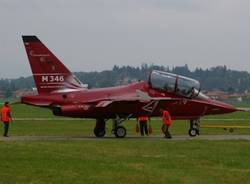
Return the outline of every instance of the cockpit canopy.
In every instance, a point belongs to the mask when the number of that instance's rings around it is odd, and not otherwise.
[[[149,80],[149,84],[152,88],[160,90],[166,92],[172,93],[186,97],[191,98],[198,96],[200,91],[200,83],[196,80],[186,77],[179,75],[174,74],[160,71],[154,70],[153,70],[150,75]]]

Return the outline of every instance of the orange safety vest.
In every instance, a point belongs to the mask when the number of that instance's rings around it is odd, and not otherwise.
[[[140,121],[148,121],[150,119],[146,116],[141,116],[137,119]]]
[[[166,111],[163,111],[162,119],[165,125],[171,125],[172,124],[172,120],[170,115],[168,111],[164,110]]]
[[[9,115],[10,113],[10,108],[6,106],[4,106],[1,110],[1,121],[4,122],[10,122],[11,118]]]

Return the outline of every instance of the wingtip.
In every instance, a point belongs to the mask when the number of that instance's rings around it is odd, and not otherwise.
[[[23,42],[40,42],[40,41],[36,36],[32,35],[23,35],[22,38],[23,38]]]
[[[237,111],[246,112],[250,112],[250,108],[237,108]]]

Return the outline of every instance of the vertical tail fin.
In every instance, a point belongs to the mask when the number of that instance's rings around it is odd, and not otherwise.
[[[36,86],[39,94],[42,93],[50,93],[57,90],[64,89],[76,89],[81,88],[81,84],[64,65],[36,36],[22,36],[24,44],[27,54],[32,71]]]

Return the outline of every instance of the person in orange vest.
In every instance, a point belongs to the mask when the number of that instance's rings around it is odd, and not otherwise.
[[[144,136],[144,132],[148,137],[148,132],[149,134],[148,129],[148,128],[147,124],[149,120],[150,120],[148,116],[139,116],[137,119],[137,120],[139,124],[141,136]]]
[[[3,107],[2,107],[0,115],[1,117],[1,121],[3,122],[4,128],[4,132],[3,136],[6,137],[8,137],[9,123],[10,123],[12,119],[11,116],[11,112],[9,104],[9,102],[5,102]]]
[[[169,131],[169,127],[171,126],[172,122],[171,116],[170,115],[168,111],[167,110],[163,110],[162,113],[162,119],[163,123],[162,128],[161,127],[163,133],[165,134],[165,138],[171,139],[172,137]]]

